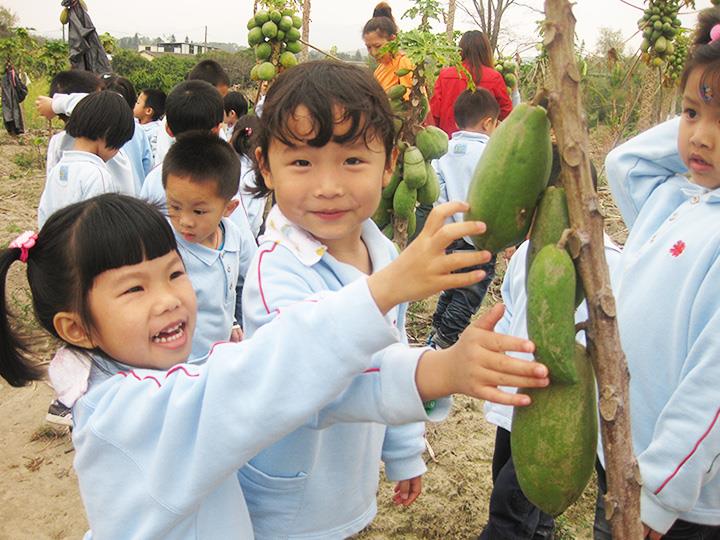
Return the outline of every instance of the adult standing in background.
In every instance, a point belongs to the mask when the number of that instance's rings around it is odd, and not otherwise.
[[[472,78],[476,86],[487,89],[496,99],[500,108],[500,120],[504,119],[512,109],[512,103],[503,76],[493,68],[494,64],[493,55],[487,35],[480,31],[472,30],[463,34],[459,43],[463,65]],[[449,136],[458,129],[454,117],[453,109],[457,97],[468,88],[468,81],[466,73],[453,66],[443,68],[438,76],[430,102],[430,110],[436,125],[445,131]]]
[[[365,25],[361,33],[369,54],[377,60],[378,65],[373,75],[386,92],[390,87],[401,83],[409,89],[412,85],[412,73],[400,77],[395,73],[400,69],[412,70],[414,67],[408,57],[401,50],[395,54],[379,52],[382,47],[397,38],[398,28],[392,13],[391,7],[385,2],[378,3],[373,12],[373,16]]]

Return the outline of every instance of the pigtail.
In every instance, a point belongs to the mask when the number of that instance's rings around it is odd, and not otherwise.
[[[690,74],[696,67],[703,67],[704,71],[702,85],[711,89],[720,87],[720,5],[700,12],[694,34],[691,49],[680,82],[680,87],[683,92]]]
[[[32,381],[41,379],[44,371],[33,364],[27,343],[17,333],[17,324],[14,316],[10,313],[7,298],[7,275],[12,264],[20,258],[22,252],[21,248],[8,248],[0,253],[0,376],[8,382],[12,387],[21,387]]]
[[[235,124],[233,131],[233,135],[231,139],[231,145],[238,154],[253,162],[255,161],[255,150],[258,145],[258,137],[260,125],[260,121],[257,116],[247,114],[240,117]]]

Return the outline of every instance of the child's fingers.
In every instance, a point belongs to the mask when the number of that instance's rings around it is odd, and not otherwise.
[[[516,376],[534,378],[547,379],[548,375],[548,370],[546,366],[540,363],[517,359],[500,352],[487,351],[483,358],[482,364],[485,369],[495,372],[497,377],[501,379],[500,384],[507,386],[522,386],[517,384],[506,384],[505,376]],[[511,346],[511,342],[507,341]]]
[[[455,241],[464,237],[482,234],[486,231],[486,224],[480,221],[465,221],[461,222],[455,222],[444,225],[432,234],[433,241],[437,243],[436,248],[445,248]]]
[[[500,404],[514,406],[526,406],[531,404],[531,399],[528,395],[511,393],[492,387],[485,387],[478,393],[477,398]]]
[[[481,329],[489,331],[493,331],[497,323],[501,320],[504,313],[504,304],[496,304],[486,313],[473,322],[473,325]]]
[[[475,331],[479,332],[477,339],[482,347],[490,351],[502,353],[510,351],[519,352],[530,353],[534,352],[534,344],[529,340],[485,330],[477,330],[474,328],[469,331]],[[520,360],[514,359],[501,355],[502,359],[510,359],[516,362],[525,362]]]
[[[506,372],[490,371],[484,371],[478,378],[478,385],[501,386],[519,388],[543,388],[549,385],[549,379],[546,377],[540,378],[534,373],[528,376],[510,374]]]
[[[456,213],[468,211],[469,207],[468,203],[457,201],[451,201],[453,202],[444,203],[433,208],[426,220],[423,231],[431,235],[435,234],[443,225],[446,219]]]
[[[491,254],[487,251],[457,251],[446,256],[442,259],[440,268],[442,273],[449,273],[452,271],[480,265],[488,263],[491,259]]]

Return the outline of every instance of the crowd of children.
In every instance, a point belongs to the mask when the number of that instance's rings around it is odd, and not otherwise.
[[[503,302],[472,323],[495,272],[495,254],[475,251],[468,238],[484,231],[484,224],[461,220],[469,179],[502,114],[497,100],[484,88],[462,92],[453,105],[454,129],[447,154],[434,162],[442,194],[418,236],[400,254],[370,219],[393,172],[397,155],[393,114],[381,84],[367,70],[336,62],[307,62],[283,72],[269,89],[260,114],[248,114],[249,104],[217,62],[204,59],[169,94],[146,88],[137,95],[128,79],[73,70],[57,74],[36,107],[46,117],[60,116],[66,127],[49,141],[46,184],[38,204],[39,233],[24,233],[0,253],[0,375],[14,387],[42,377],[8,311],[4,282],[15,261],[25,264],[39,325],[64,343],[47,370],[57,396],[48,417],[74,427],[75,467],[91,530],[86,537],[187,538],[346,538],[365,528],[374,518],[381,461],[388,479],[397,482],[393,502],[408,506],[423,490],[424,422],[446,418],[453,392],[486,399],[485,418],[497,427],[489,517],[481,540],[553,539],[554,519],[527,501],[518,484],[509,443],[513,407],[529,405],[529,398],[515,389],[546,386],[553,375],[532,360],[533,345],[527,339],[525,282],[527,241],[511,257],[501,287]],[[619,146],[607,156],[607,177],[630,234],[622,252],[607,236],[605,247],[629,371],[633,441],[642,477],[641,516],[647,538],[720,540],[720,409],[712,395],[720,380],[717,357],[720,308],[713,286],[720,244],[714,225],[720,196],[720,7],[701,12],[692,52],[682,79],[683,113]],[[440,293],[426,347],[410,347],[405,333],[407,302]],[[388,6],[382,3],[362,33],[370,48],[396,35]],[[604,454],[599,447],[595,540],[612,539],[604,511]],[[587,306],[579,305],[576,321],[587,318]]]

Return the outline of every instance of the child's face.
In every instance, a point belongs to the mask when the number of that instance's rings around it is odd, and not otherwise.
[[[224,115],[224,122],[227,126],[231,127],[232,126],[236,123],[238,118],[237,113],[233,110],[232,109],[229,113],[225,112]]]
[[[222,217],[228,217],[238,204],[237,200],[228,201],[218,195],[218,191],[216,183],[212,181],[196,182],[189,178],[169,175],[166,184],[167,207],[173,228],[188,242],[201,244],[216,250],[218,242],[218,228]]]
[[[263,159],[260,148],[256,152],[267,187],[273,190],[279,207],[287,218],[310,233],[327,246],[331,254],[355,246],[360,240],[362,223],[372,215],[379,204],[382,187],[388,184],[394,166],[393,159],[386,167],[386,152],[381,139],[372,138],[368,146],[362,137],[351,143],[339,144],[332,141],[319,148],[310,146],[299,140],[293,148],[275,139],[270,142],[267,159]],[[313,138],[312,123],[308,110],[302,104],[296,110],[288,124],[289,129],[300,138],[308,140]],[[348,130],[351,121],[347,120],[335,125],[334,135],[340,135]]]
[[[137,98],[137,100],[133,110],[134,117],[140,120],[144,120],[146,116],[146,105],[145,107],[147,97],[144,93],[140,93]]]
[[[94,329],[91,333],[93,344],[117,361],[133,366],[165,369],[185,361],[191,352],[191,340],[196,320],[196,301],[194,292],[179,255],[173,251],[161,257],[107,271],[97,276],[88,297],[89,307],[94,323]]]
[[[712,89],[704,93],[699,90],[703,72],[703,68],[696,68],[689,75],[683,96],[682,105],[683,111],[680,124],[678,139],[678,147],[680,156],[684,163],[688,166],[693,182],[706,188],[713,189],[720,187],[720,96],[711,96]]]
[[[384,45],[388,43],[389,39],[377,31],[373,31],[363,35],[363,39],[369,54],[379,62],[386,63],[390,61],[391,55],[386,53],[384,54],[380,54],[380,50]]]

